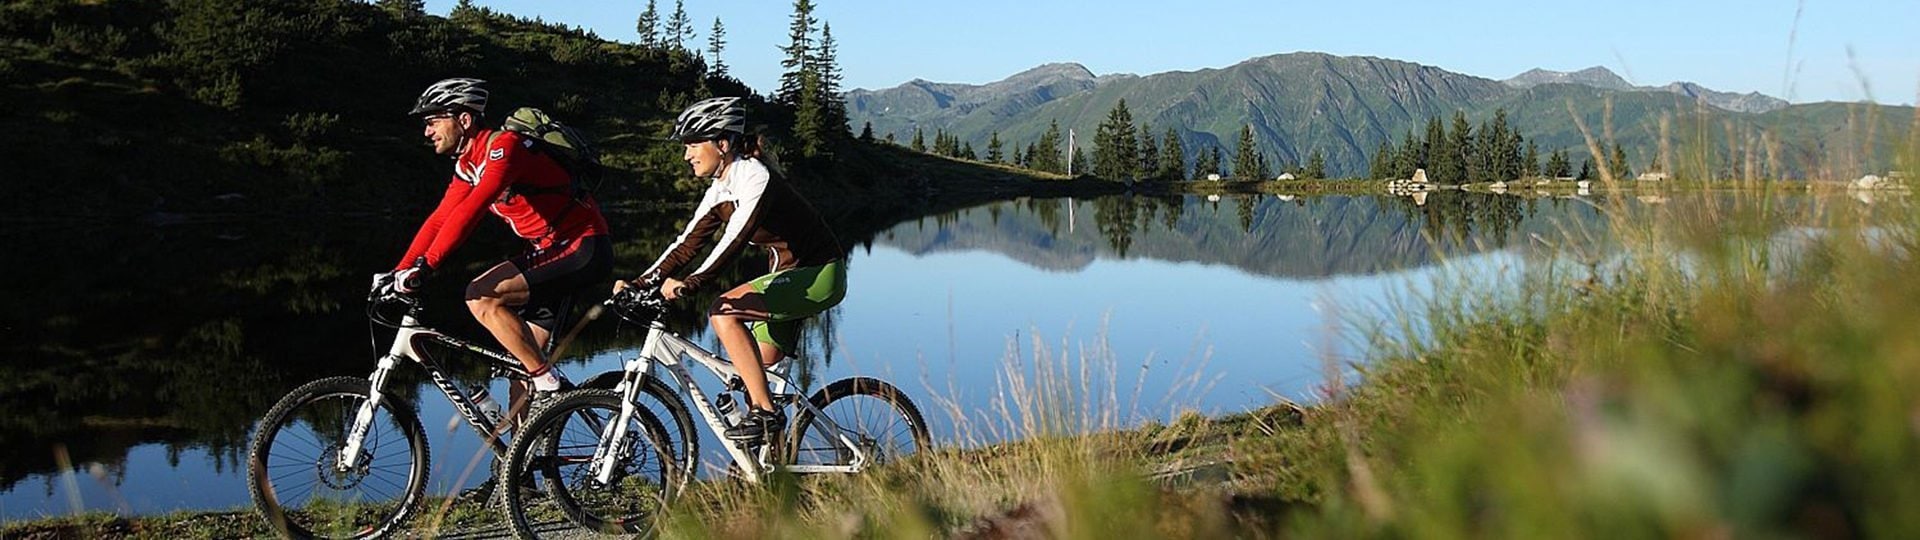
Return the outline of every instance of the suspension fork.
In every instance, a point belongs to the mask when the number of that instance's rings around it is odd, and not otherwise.
[[[618,389],[622,395],[620,413],[607,425],[602,427],[600,442],[596,447],[589,472],[596,481],[604,485],[610,483],[620,457],[619,448],[627,435],[629,422],[637,410],[636,402],[642,385],[652,365],[650,361],[660,343],[664,325],[656,321],[650,327],[639,354],[627,362],[623,369],[626,373]]]
[[[367,400],[362,403],[349,430],[340,455],[336,462],[336,469],[340,472],[347,472],[357,467],[364,441],[371,428],[373,417],[383,398],[383,389],[390,373],[402,358],[408,358],[412,356],[411,339],[420,331],[412,329],[418,322],[410,312],[402,320],[401,326],[388,353],[379,360],[376,370],[368,377],[370,383]]]

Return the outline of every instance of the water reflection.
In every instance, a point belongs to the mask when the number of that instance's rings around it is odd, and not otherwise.
[[[1399,286],[1392,273],[1420,269],[1440,258],[1497,249],[1522,232],[1552,227],[1529,217],[1545,208],[1558,220],[1593,220],[1590,206],[1442,192],[1421,205],[1409,198],[1231,196],[1215,201],[1194,197],[1106,197],[1093,200],[1023,199],[907,220],[838,219],[842,238],[861,246],[849,260],[850,300],[805,327],[806,380],[830,380],[844,373],[880,369],[909,390],[988,387],[1009,339],[1024,332],[1111,334],[1114,354],[1126,362],[1203,347],[1222,359],[1209,377],[1252,381],[1204,404],[1214,408],[1241,407],[1313,384],[1313,358],[1272,358],[1270,348],[1300,340],[1271,329],[1319,327],[1290,302],[1324,294],[1365,295]],[[149,513],[184,508],[226,508],[246,505],[242,458],[250,424],[287,390],[317,377],[367,374],[378,347],[362,313],[365,275],[390,263],[414,225],[398,219],[358,217],[288,222],[8,230],[6,238],[17,252],[36,254],[34,262],[0,269],[6,283],[25,284],[3,309],[9,361],[0,365],[0,444],[11,449],[0,465],[0,512],[9,517],[70,513],[69,497],[77,495],[83,508]],[[670,241],[683,215],[614,215],[615,230],[631,232],[616,246],[617,275],[632,275]],[[641,336],[606,319],[582,333],[572,374],[614,369]],[[430,322],[469,336],[485,336],[457,303],[458,279],[443,279],[428,293]],[[449,275],[476,274],[516,247],[505,234],[482,234],[459,254]],[[465,432],[435,438],[436,474],[471,444]],[[702,299],[678,304],[673,325],[700,340]],[[404,399],[419,399],[430,432],[447,417],[412,384],[397,384]],[[483,379],[482,363],[453,359],[442,364],[470,380]],[[1181,382],[1158,379],[1133,383],[1147,395],[1165,395]],[[752,278],[760,259],[743,256],[727,280]],[[944,346],[949,366],[926,361],[925,352]],[[981,406],[954,391],[962,409]],[[858,344],[849,362],[841,343]],[[63,473],[82,473],[70,486]],[[1152,317],[1132,315],[1138,304]]]

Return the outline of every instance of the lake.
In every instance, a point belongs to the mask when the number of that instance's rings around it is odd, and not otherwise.
[[[905,389],[930,419],[937,444],[978,445],[1020,435],[1009,426],[1023,394],[1008,389],[1056,373],[1093,429],[1167,420],[1183,412],[1232,413],[1286,400],[1310,402],[1329,373],[1345,373],[1364,356],[1354,325],[1380,316],[1392,302],[1425,292],[1444,268],[1513,269],[1538,256],[1526,239],[1601,221],[1585,200],[1440,193],[1419,204],[1405,198],[1349,196],[1106,197],[1092,200],[1022,198],[842,233],[851,248],[848,298],[806,328],[803,352],[816,385],[853,374],[880,376]],[[0,446],[0,516],[17,519],[95,510],[133,514],[248,508],[244,455],[250,425],[285,392],[313,378],[368,374],[392,331],[371,331],[363,312],[367,275],[390,266],[416,225],[407,219],[365,216],[261,222],[180,223],[137,227],[19,226],[4,234],[22,258],[1,277],[18,288],[3,323],[11,352],[0,383]],[[477,438],[463,425],[449,432],[450,406],[431,389],[413,389],[422,422],[433,435],[431,493],[452,493],[485,477],[484,455],[473,478],[461,475],[477,453]],[[589,327],[562,369],[576,380],[617,367],[638,348],[641,332],[606,318]],[[620,237],[617,275],[632,275],[655,256],[686,217],[677,212],[610,216]],[[474,275],[517,247],[499,227],[487,225],[441,275]],[[430,322],[483,338],[457,301],[462,279],[442,278],[428,292]],[[695,313],[707,300],[695,300],[678,313],[676,327],[715,349]],[[745,280],[764,259],[751,253],[729,279]],[[404,385],[418,385],[419,371],[402,368]],[[707,437],[708,461],[719,459],[717,441]],[[484,379],[485,369],[465,369],[468,380]]]

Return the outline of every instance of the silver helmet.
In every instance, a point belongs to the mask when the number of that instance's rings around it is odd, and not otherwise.
[[[486,81],[470,78],[448,78],[435,83],[427,88],[421,95],[409,115],[416,116],[450,110],[456,107],[464,107],[478,114],[484,114],[490,92],[481,86]]]
[[[700,101],[688,107],[676,119],[671,138],[683,142],[715,139],[729,134],[740,135],[746,132],[745,110],[738,97],[718,97]]]

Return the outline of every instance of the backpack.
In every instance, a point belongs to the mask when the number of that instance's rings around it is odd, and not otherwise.
[[[535,142],[533,147],[550,157],[567,170],[572,181],[569,186],[562,188],[513,188],[508,196],[516,194],[523,195],[568,191],[576,199],[580,199],[598,187],[603,168],[597,150],[584,133],[555,119],[538,109],[530,107],[521,107],[512,112],[503,122],[502,130],[517,133]],[[488,140],[489,147],[499,132],[495,132]]]

